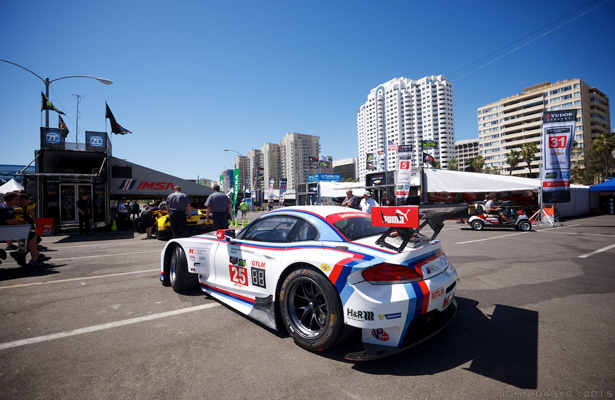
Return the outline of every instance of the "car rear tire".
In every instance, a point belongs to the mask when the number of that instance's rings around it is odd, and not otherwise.
[[[485,225],[483,221],[481,220],[474,220],[476,221],[472,221],[471,226],[473,230],[479,231],[483,229]]]
[[[299,346],[310,351],[320,351],[328,349],[344,337],[345,331],[343,320],[343,308],[336,289],[327,278],[312,269],[300,268],[290,273],[283,282],[279,295],[279,299],[282,319],[287,331]]]
[[[523,221],[522,221],[517,225],[520,230],[523,231],[530,231],[531,229],[531,224],[529,223],[530,222],[525,220]]]
[[[188,268],[186,254],[181,246],[178,245],[173,248],[169,268],[169,282],[174,291],[178,292],[195,288],[198,284],[198,276],[195,274],[188,273]]]

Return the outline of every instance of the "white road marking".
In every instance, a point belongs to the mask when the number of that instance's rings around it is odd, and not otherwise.
[[[151,270],[144,270],[112,274],[96,276],[84,277],[66,279],[49,281],[43,282],[36,282],[12,285],[0,286],[0,290],[4,289],[42,285],[58,283],[62,283],[78,281],[84,281],[94,279],[106,278],[136,274],[145,273],[159,272],[159,269],[155,269]]]
[[[54,260],[49,262],[52,263],[62,261],[80,259],[85,259],[103,257],[122,256],[140,254],[155,253],[159,253],[162,251],[158,249],[159,250],[154,250],[139,252],[122,253],[108,254],[95,255],[85,256],[67,257],[58,259],[52,259]],[[50,267],[53,267],[53,264],[50,264]],[[12,264],[16,264],[16,262],[12,262]],[[11,264],[10,262],[6,264]]]
[[[593,252],[578,256],[578,258],[587,258],[595,254],[596,254],[612,249],[610,248],[615,248],[615,244],[609,246],[593,251]]]
[[[120,327],[163,318],[174,316],[220,306],[218,303],[210,303],[208,304],[177,310],[144,316],[130,319],[86,327],[37,337],[10,342],[0,343],[0,350],[8,349],[43,342],[95,332]]]
[[[454,244],[465,244],[478,242],[492,240],[514,236],[518,235],[527,234],[527,232],[517,232],[519,233],[514,233],[506,235],[496,236],[491,237],[487,238],[472,240],[471,241],[457,242]],[[574,225],[569,225],[555,228],[543,229],[539,230],[535,230],[535,232],[549,232],[558,229],[567,228],[577,226],[580,224],[572,224]]]

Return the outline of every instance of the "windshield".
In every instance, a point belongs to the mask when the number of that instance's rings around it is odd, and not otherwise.
[[[365,217],[362,216],[358,217],[345,218],[338,221],[333,224],[348,240],[353,241],[361,238],[375,235],[379,235],[385,232],[389,228],[385,227],[372,226],[371,219],[370,217]]]

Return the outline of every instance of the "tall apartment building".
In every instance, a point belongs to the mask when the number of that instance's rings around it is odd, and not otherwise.
[[[263,174],[263,184],[266,193],[268,189],[270,178],[274,178],[276,187],[277,189],[281,176],[280,149],[280,145],[271,143],[266,143],[261,147]]]
[[[244,192],[244,189],[249,188],[248,175],[248,168],[247,170],[248,162],[248,157],[244,156],[237,155],[234,160],[234,168],[239,170],[239,190]]]
[[[309,157],[319,157],[320,153],[320,137],[292,132],[287,134],[281,139],[280,148],[281,176],[287,179],[287,187],[292,190],[296,189],[297,182],[302,183],[307,182],[310,173],[309,162]]]
[[[264,169],[262,165],[262,151],[255,149],[251,149],[248,154],[247,173],[248,179],[248,183],[247,187],[250,189],[251,193],[257,193],[258,190],[264,190],[263,177]]]
[[[359,108],[357,120],[360,180],[365,180],[367,154],[373,154],[376,171],[392,171],[396,169],[397,158],[396,145],[412,145],[412,163],[414,167],[423,166],[423,152],[429,153],[440,163],[442,168],[447,168],[449,158],[454,158],[454,148],[455,140],[452,84],[442,75],[425,77],[416,81],[404,77],[393,79],[371,90],[365,103]],[[424,148],[423,144],[430,141],[438,146]]]
[[[610,114],[608,97],[596,88],[591,87],[579,79],[575,79],[554,83],[546,82],[523,89],[522,93],[508,97],[477,109],[479,136],[479,153],[485,158],[485,167],[499,168],[502,174],[508,174],[510,169],[505,156],[512,150],[519,150],[523,144],[533,142],[540,150],[541,124],[543,112],[570,109],[577,109],[577,119],[575,141],[585,148],[591,148],[591,139],[597,135],[610,131]],[[530,173],[527,164],[522,161],[511,174],[526,176]],[[536,153],[535,158],[530,164],[533,176],[537,176],[540,165],[540,153]]]
[[[455,157],[457,160],[458,166],[458,170],[462,172],[466,168],[471,165],[471,160],[479,154],[479,139],[467,139],[465,140],[460,140],[455,143]]]

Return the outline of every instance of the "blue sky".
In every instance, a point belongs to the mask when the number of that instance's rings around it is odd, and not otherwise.
[[[50,79],[77,74],[107,78],[114,82],[110,87],[89,79],[64,79],[51,84],[50,100],[67,114],[64,119],[70,130],[69,141],[75,140],[77,94],[81,96],[78,141],[83,142],[86,130],[111,132],[104,113],[106,100],[119,123],[134,134],[112,137],[113,155],[184,178],[218,178],[223,169],[233,167],[234,153],[222,151],[227,147],[243,154],[266,143],[279,143],[286,132],[296,132],[320,136],[322,153],[340,159],[357,156],[356,115],[372,87],[401,76],[413,79],[442,74],[453,82],[456,140],[477,137],[476,109],[540,82],[579,78],[615,99],[615,0],[579,1],[372,1],[105,1],[0,1],[0,59],[12,61]],[[44,124],[44,113],[40,113],[40,93],[45,87],[38,78],[10,64],[0,63],[0,164],[29,164],[39,144],[39,127]],[[471,71],[531,41],[527,45],[473,72]],[[576,17],[573,21],[539,39],[539,36]],[[57,127],[57,114],[50,112],[50,125]]]

